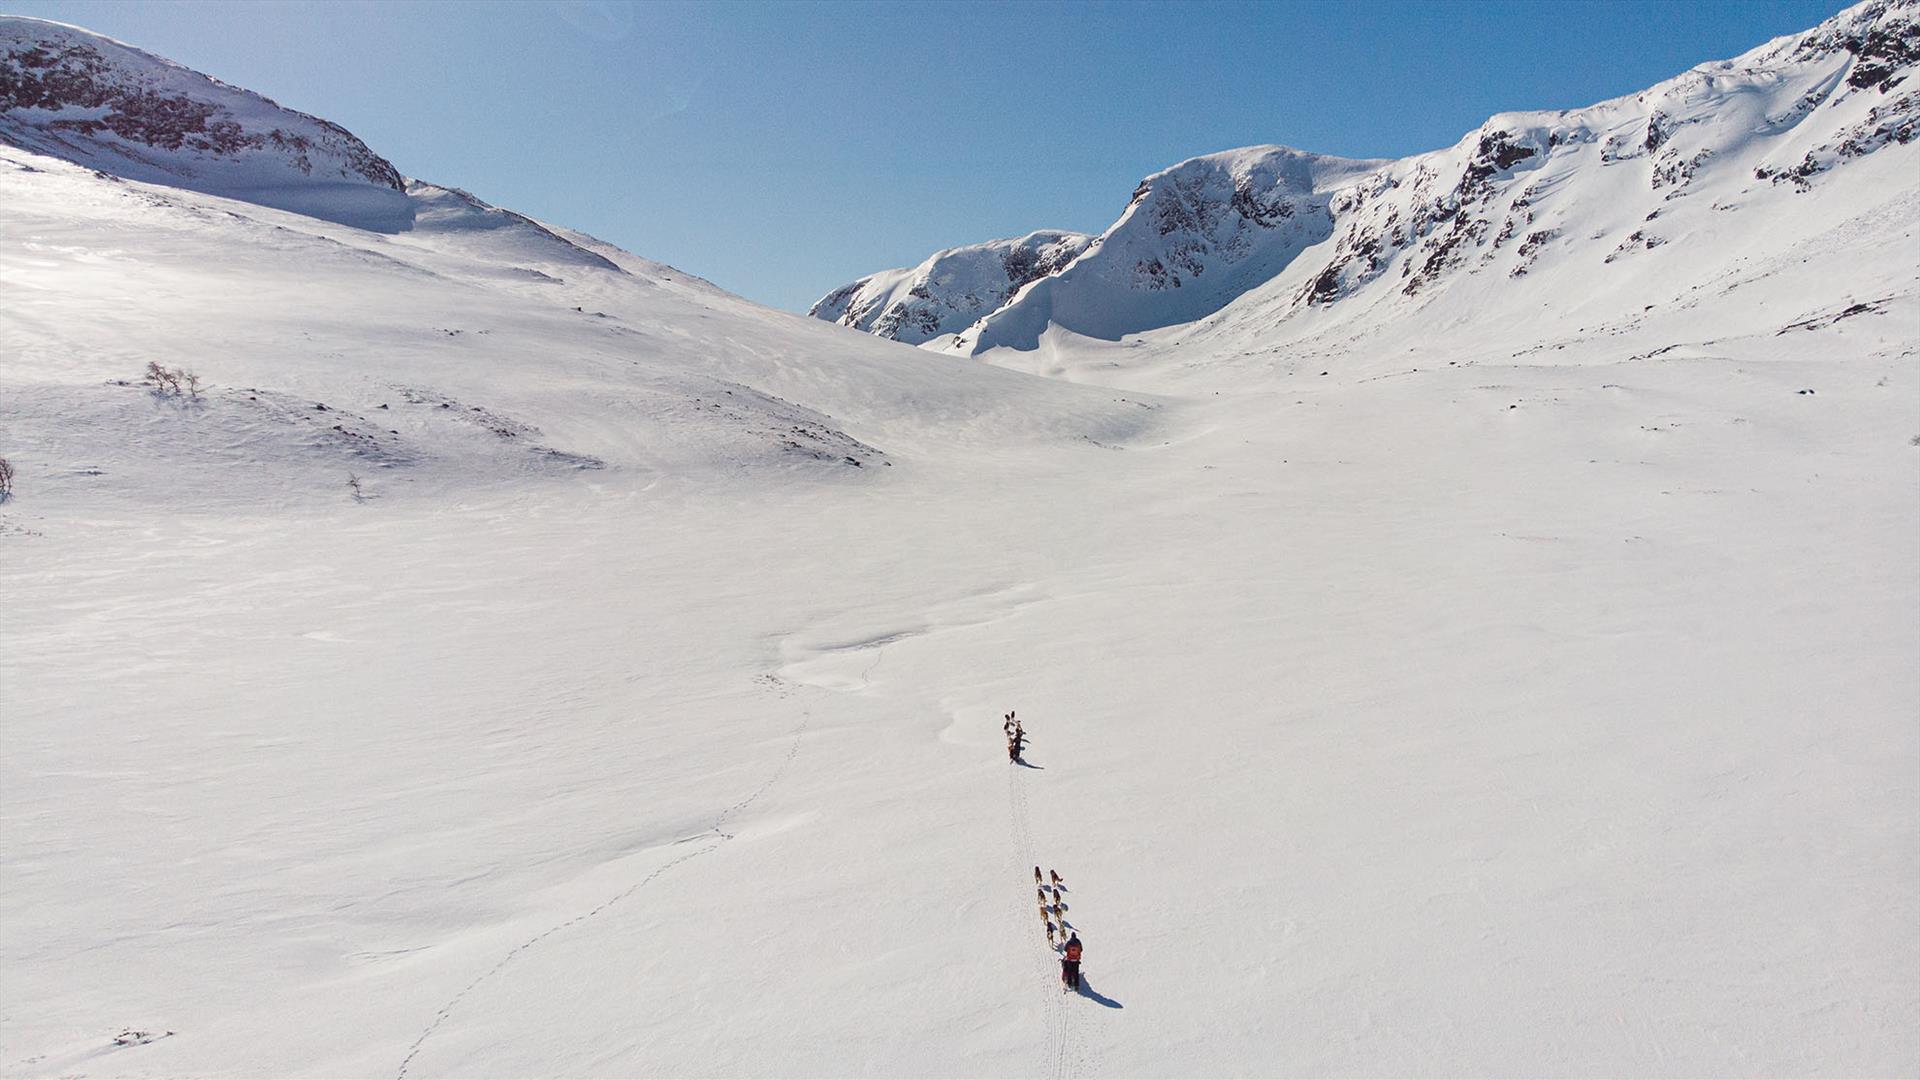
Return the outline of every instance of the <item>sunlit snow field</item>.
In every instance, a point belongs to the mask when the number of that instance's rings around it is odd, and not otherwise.
[[[73,27],[0,19],[6,42],[80,43],[79,66],[296,133],[203,159],[120,145],[53,106],[0,113],[0,450],[18,476],[0,511],[0,1073],[9,1076],[524,1076],[1915,1075],[1920,1063],[1920,159],[1909,100],[1860,75],[1862,41],[1911,41],[1910,8],[1857,7],[1821,29],[1581,111],[1503,114],[1447,150],[1382,164],[1255,146],[1154,173],[1102,238],[1050,233],[956,249],[835,291],[821,312],[872,329],[911,317],[927,349],[755,305],[678,270],[399,173],[346,132]],[[1086,953],[1082,991],[1064,994],[1032,893],[1035,866],[1055,870]],[[1009,764],[1000,725],[1010,709],[1026,724],[1026,762]],[[142,381],[150,364],[195,375],[177,390]]]
[[[9,300],[4,399],[20,494],[0,511],[5,629],[4,1069],[11,1075],[1182,1075],[1240,1073],[1898,1073],[1914,1061],[1920,587],[1916,587],[1914,308],[1620,364],[1631,347],[1605,340],[1520,359],[1406,338],[1339,359],[1196,344],[1066,342],[1008,359],[1072,375],[1047,381],[764,311],[635,259],[636,279],[566,286],[497,274],[538,254],[451,234],[384,238],[205,197],[113,184],[16,155],[4,198],[29,241],[0,251]],[[770,422],[707,408],[704,375],[640,396],[634,381],[706,355],[723,376],[806,405],[865,447],[862,465],[782,448]],[[1085,994],[1062,996],[1029,889],[1033,864],[1059,869],[1087,953]],[[245,397],[271,391],[395,429],[386,458]],[[148,357],[195,368],[212,387],[198,403],[130,386]],[[436,417],[441,398],[538,431],[509,438]],[[998,730],[1008,708],[1027,723],[1032,768],[1009,767]],[[554,466],[512,442],[534,437],[603,467]]]

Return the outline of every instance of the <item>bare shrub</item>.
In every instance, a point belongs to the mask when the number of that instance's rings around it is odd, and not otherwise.
[[[155,361],[149,361],[142,383],[152,388],[155,393],[163,396],[180,393],[178,374]]]
[[[0,502],[4,502],[11,498],[15,473],[14,468],[8,460],[0,457]]]
[[[354,501],[359,502],[367,502],[367,497],[363,491],[361,478],[356,474],[350,472],[347,479],[347,485]]]
[[[156,361],[149,361],[142,383],[151,388],[156,395],[163,396],[186,397],[199,400],[204,383],[197,374],[182,368],[168,368]]]

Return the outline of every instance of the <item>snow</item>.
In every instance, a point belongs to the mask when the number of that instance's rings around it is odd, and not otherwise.
[[[1094,238],[1081,233],[1037,230],[1029,235],[939,251],[916,267],[883,271],[834,291],[814,305],[809,315],[910,344],[919,344],[944,334],[957,332],[1000,307],[1032,279],[1055,272],[1085,251]]]
[[[1011,303],[956,339],[977,352],[1006,347],[1033,349],[1046,325],[1053,323],[1090,337],[1113,340],[1138,331],[1191,322],[1215,312],[1243,292],[1277,275],[1305,249],[1325,239],[1333,226],[1328,208],[1334,184],[1365,175],[1385,163],[1310,155],[1284,147],[1258,147],[1195,158],[1146,179],[1120,220],[1084,255],[1054,275],[1035,282]]]
[[[343,129],[136,48],[77,27],[32,18],[0,15],[0,145],[12,145],[72,160],[123,177],[208,192],[384,233],[411,228],[411,208],[392,166]]]
[[[1390,162],[1328,158],[1282,147],[1253,147],[1194,158],[1142,180],[1124,214],[1078,257],[1029,285],[965,329],[926,338],[926,347],[1032,369],[1047,364],[1042,342],[1160,340],[1196,326],[1223,326],[1268,348],[1322,338],[1334,327],[1467,327],[1481,333],[1598,291],[1623,301],[1605,317],[1623,323],[1672,298],[1673,277],[1693,286],[1717,277],[1702,268],[1726,247],[1687,239],[1705,234],[1768,238],[1800,232],[1803,217],[1874,204],[1911,189],[1920,119],[1920,5],[1877,1],[1850,8],[1809,33],[1782,38],[1732,60],[1708,63],[1637,94],[1570,111],[1500,113],[1449,148]],[[1648,264],[1682,263],[1679,275],[1647,275]],[[1654,259],[1649,253],[1678,239],[1688,241]]]
[[[0,450],[20,474],[0,513],[0,1066],[10,1076],[1914,1074],[1920,1062],[1920,579],[1909,556],[1920,529],[1920,275],[1913,145],[1892,143],[1797,185],[1755,180],[1759,138],[1713,187],[1666,203],[1639,159],[1588,179],[1572,157],[1530,166],[1540,226],[1563,230],[1527,274],[1458,272],[1412,298],[1391,287],[1300,308],[1301,255],[1194,320],[1106,339],[1046,321],[1031,347],[958,357],[755,306],[684,273],[430,183],[404,186],[414,229],[388,234],[190,190],[110,178],[22,147],[0,149]],[[1030,893],[1033,865],[1059,869],[1086,952],[1085,993],[1063,996]],[[137,383],[149,360],[203,376],[201,399],[158,394]],[[1027,724],[1030,769],[1007,764],[998,727],[1010,708]],[[1665,243],[1603,262],[1635,224],[1661,226]],[[1511,212],[1505,176],[1486,215]]]

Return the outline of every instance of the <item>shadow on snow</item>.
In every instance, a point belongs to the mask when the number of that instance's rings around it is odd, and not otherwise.
[[[1096,1003],[1111,1009],[1124,1009],[1122,1003],[1101,994],[1093,989],[1083,972],[1079,980],[1078,993],[1082,996]]]

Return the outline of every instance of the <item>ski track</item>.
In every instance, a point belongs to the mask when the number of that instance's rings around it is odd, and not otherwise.
[[[786,754],[766,780],[746,796],[721,810],[707,831],[716,838],[713,842],[655,868],[640,880],[592,908],[548,928],[515,946],[496,963],[464,986],[440,1008],[411,1046],[396,1071],[396,1080],[405,1080],[412,1063],[423,1047],[472,991],[507,968],[515,959],[548,938],[599,915],[625,900],[656,879],[676,867],[717,850],[735,837],[724,828],[729,819],[751,806],[778,782],[796,758],[811,720],[811,712],[803,708],[801,722],[794,730],[791,744]]]

